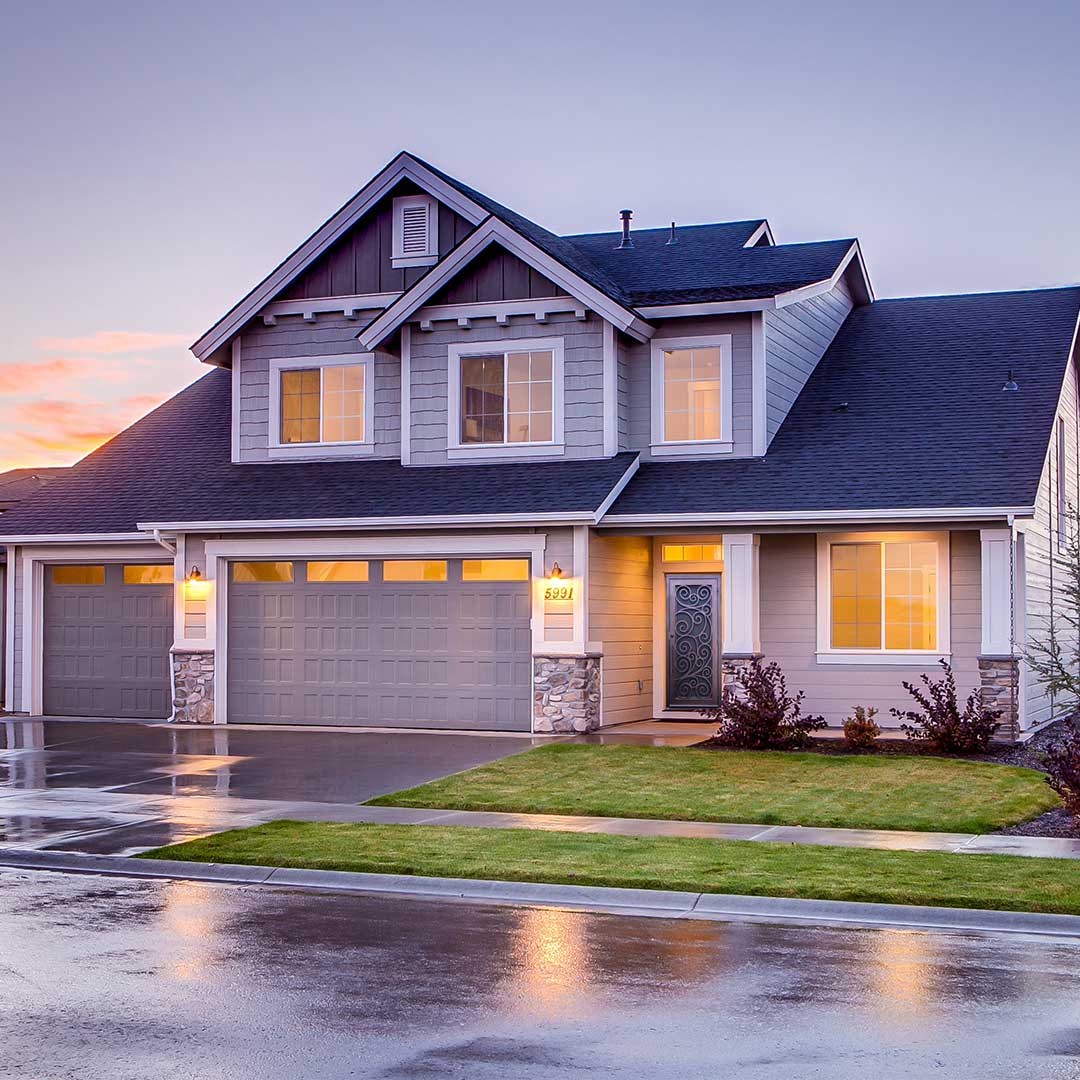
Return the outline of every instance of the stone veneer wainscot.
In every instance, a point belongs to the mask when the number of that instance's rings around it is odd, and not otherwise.
[[[582,656],[534,656],[533,717],[533,732],[544,734],[574,734],[595,731],[600,725],[601,687],[601,658],[599,654],[590,654]]]
[[[180,651],[174,650],[171,657],[173,678],[173,722],[209,724],[214,723],[214,683],[215,665],[213,651]]]

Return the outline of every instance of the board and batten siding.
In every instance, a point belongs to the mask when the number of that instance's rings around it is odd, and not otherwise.
[[[468,263],[468,268],[427,301],[427,305],[460,304],[567,296],[566,291],[518,257],[495,244]]]
[[[392,201],[396,196],[424,194],[419,187],[405,180],[383,199],[274,299],[291,300],[405,291],[427,271],[428,267],[395,268],[392,263]],[[438,245],[440,257],[445,255],[473,230],[470,223],[441,202],[438,209]]]
[[[1017,635],[1022,641],[1047,640],[1052,618],[1065,651],[1073,647],[1071,629],[1059,619],[1064,600],[1065,570],[1054,562],[1063,556],[1064,538],[1060,535],[1058,517],[1059,472],[1058,419],[1063,420],[1065,427],[1064,494],[1066,505],[1066,534],[1073,526],[1075,509],[1080,506],[1080,477],[1077,374],[1075,358],[1065,377],[1037,495],[1034,519],[1023,522],[1024,579],[1021,592],[1023,625],[1017,627]],[[1024,703],[1023,728],[1029,729],[1046,723],[1057,715],[1057,704],[1024,665],[1021,681]]]
[[[822,357],[854,305],[853,298],[845,282],[843,278],[829,292],[777,309],[764,311],[766,370],[766,420],[767,442],[771,442],[817,364]]]
[[[752,423],[752,342],[751,315],[735,315],[671,319],[660,322],[652,343],[660,346],[665,338],[703,337],[730,334],[732,338],[732,406],[733,450],[726,457],[750,456],[753,452]],[[651,344],[634,342],[627,347],[628,403],[628,442],[623,448],[641,451],[643,461],[651,458]]]
[[[239,445],[237,461],[244,463],[270,460],[270,360],[310,357],[315,362],[320,357],[362,352],[355,337],[366,323],[362,320],[350,320],[339,314],[320,314],[310,324],[298,316],[279,316],[275,326],[251,325],[241,334],[239,362],[233,368],[233,393],[238,395]],[[400,359],[386,352],[376,351],[374,365],[374,454],[365,453],[357,457],[400,458]],[[289,460],[277,456],[273,460]]]
[[[650,538],[633,536],[601,536],[595,533],[590,536],[589,571],[589,637],[602,644],[602,724],[608,725],[652,718],[653,645],[652,546]]]
[[[823,715],[830,725],[841,725],[857,705],[877,707],[880,727],[896,727],[899,723],[889,712],[889,708],[909,709],[915,704],[900,683],[905,680],[918,683],[921,672],[940,678],[940,668],[932,663],[926,666],[818,664],[816,610],[817,539],[815,534],[764,534],[760,542],[760,625],[762,649],[766,661],[776,661],[782,667],[791,693],[804,690],[803,714]],[[981,573],[980,536],[977,530],[950,533],[951,612],[951,653],[958,691],[964,697],[981,683],[977,661],[981,644]]]
[[[514,339],[563,338],[564,345],[564,451],[553,448],[552,459],[577,459],[603,456],[603,382],[602,319],[590,313],[585,320],[577,320],[572,313],[553,314],[541,325],[532,317],[513,317],[506,326],[498,326],[493,319],[475,319],[470,330],[448,323],[437,323],[431,332],[414,327],[411,336],[410,367],[411,463],[415,465],[436,465],[448,463],[448,345],[458,343],[489,342],[512,345]],[[504,456],[484,458],[485,463],[516,460],[512,446]],[[543,460],[545,455],[530,455],[528,460]]]

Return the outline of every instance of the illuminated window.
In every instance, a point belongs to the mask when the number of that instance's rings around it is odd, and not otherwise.
[[[462,409],[461,440],[462,445],[549,442],[553,441],[553,355],[550,350],[462,357],[460,364]]]
[[[282,445],[355,443],[366,441],[367,365],[363,363],[347,364],[339,363],[307,368],[286,368],[280,371],[280,441]]]
[[[471,560],[465,559],[463,563],[463,581],[527,581],[530,575],[528,559],[481,559]]]
[[[232,579],[234,583],[248,584],[253,583],[287,583],[293,581],[293,562],[237,562],[232,564]]]
[[[163,564],[125,565],[123,569],[123,579],[125,585],[163,585],[172,584],[174,577],[174,566],[170,563]]]
[[[938,544],[934,541],[872,541],[830,544],[831,642],[832,648],[895,651],[933,650],[937,649],[938,591]]]
[[[101,565],[71,565],[50,567],[53,585],[84,586],[100,586],[105,584],[105,567]]]
[[[441,582],[447,580],[447,562],[438,560],[394,560],[383,562],[383,580],[389,582]]]
[[[723,549],[721,544],[694,544],[690,545],[678,544],[664,544],[662,550],[662,557],[664,562],[722,562],[723,556]]]
[[[663,386],[664,400],[663,423],[663,440],[667,442],[719,440],[722,436],[722,412],[721,351],[718,346],[702,348],[681,348],[663,352]]]
[[[308,583],[325,582],[367,582],[369,578],[369,564],[365,561],[346,561],[320,562],[307,562],[307,579]]]

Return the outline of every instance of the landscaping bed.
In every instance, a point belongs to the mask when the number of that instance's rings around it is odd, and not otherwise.
[[[234,830],[145,853],[139,857],[395,874],[677,890],[835,900],[1080,914],[1080,861],[858,849],[680,838],[652,838],[514,829],[278,821],[248,829]]]
[[[697,749],[616,745],[552,744],[417,787],[372,799],[374,805],[529,813],[971,833],[990,832],[1036,818],[1060,804],[1036,771],[991,763],[929,756],[828,754],[778,751],[734,751],[706,754]]]

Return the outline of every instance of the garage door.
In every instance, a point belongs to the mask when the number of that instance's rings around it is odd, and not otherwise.
[[[44,567],[43,711],[50,715],[107,716],[138,718],[167,718],[171,712],[171,686],[168,654],[173,640],[173,565],[169,564],[114,564],[54,565]]]
[[[322,724],[528,730],[531,725],[531,642],[529,564],[527,559],[238,562],[231,565],[228,601],[228,716],[232,722]]]

